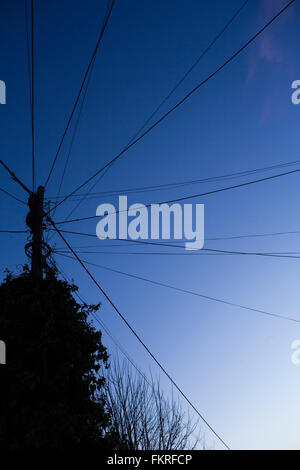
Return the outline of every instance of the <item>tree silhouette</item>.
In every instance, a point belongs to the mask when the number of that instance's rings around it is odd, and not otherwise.
[[[107,405],[111,416],[110,430],[117,436],[116,443],[116,449],[129,451],[142,450],[192,450],[204,447],[204,437],[196,433],[198,422],[194,420],[183,411],[179,402],[175,400],[173,396],[169,398],[162,391],[159,382],[151,378],[151,381],[129,368],[127,363],[120,364],[116,359],[106,371],[105,393]]]
[[[58,449],[105,448],[108,439],[104,437],[104,429],[109,425],[109,416],[105,409],[105,402],[102,390],[104,385],[103,371],[107,366],[108,354],[101,340],[101,333],[95,330],[88,322],[88,315],[98,309],[98,305],[79,305],[72,295],[77,288],[73,285],[58,279],[54,269],[48,269],[44,279],[38,280],[31,277],[26,265],[22,274],[15,277],[9,272],[0,287],[0,337],[6,344],[6,365],[0,365],[0,449],[38,449],[49,448]]]

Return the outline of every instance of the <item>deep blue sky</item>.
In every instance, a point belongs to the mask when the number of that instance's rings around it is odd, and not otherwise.
[[[291,342],[300,338],[300,330],[296,324],[175,292],[92,267],[94,275],[188,396],[232,448],[300,448],[300,410],[299,403],[300,369],[291,363]],[[300,107],[291,103],[291,82],[300,78],[299,59],[299,7],[297,3],[238,58],[202,88],[158,127],[119,160],[97,187],[97,192],[205,178],[298,160]],[[62,191],[65,195],[118,153],[238,8],[243,1],[117,0],[100,48]],[[122,252],[169,251],[158,248],[109,248],[100,241],[69,235],[68,240],[74,245],[97,245],[99,250],[118,253],[80,255],[87,260],[229,301],[300,319],[299,259],[240,256],[172,256],[117,254]],[[35,80],[37,179],[39,185],[44,183],[77,92],[102,24],[107,2],[92,0],[64,0],[48,2],[36,2]],[[297,174],[271,181],[194,200],[205,204],[205,238],[300,230],[299,213],[299,178]],[[24,1],[12,0],[1,5],[0,60],[0,78],[7,84],[7,105],[0,105],[1,157],[27,184],[31,186],[31,142]],[[234,52],[287,2],[282,0],[251,0],[242,13],[165,106],[164,111],[215,69]],[[58,265],[79,285],[81,295],[90,302],[104,301],[100,313],[105,323],[143,370],[159,375],[159,371],[76,262],[57,256]],[[276,252],[300,251],[298,235],[205,242],[205,247],[234,250]],[[25,235],[2,235],[1,267],[14,270],[25,261]],[[164,191],[130,196],[130,202],[148,203],[214,189],[232,183],[225,181],[188,187],[182,190]],[[1,194],[1,229],[24,229],[26,208]],[[47,190],[46,197],[56,196],[70,140],[68,136]],[[0,186],[25,200],[25,193],[0,169]],[[74,215],[80,217],[94,215],[97,207],[104,200],[100,197],[84,203]],[[68,224],[67,229],[95,233],[96,221]],[[55,221],[62,220],[75,204],[69,201],[56,212]],[[207,446],[221,447],[204,425]],[[115,346],[104,333],[104,341],[112,355],[116,354]],[[171,389],[165,379],[161,378],[167,392]],[[105,202],[116,203],[115,199],[105,198]],[[246,182],[249,177],[233,181]],[[58,248],[63,244],[55,238]]]

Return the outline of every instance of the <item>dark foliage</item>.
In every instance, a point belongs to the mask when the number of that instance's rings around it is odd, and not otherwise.
[[[56,276],[55,271],[49,270],[44,280],[33,280],[25,266],[24,273],[17,277],[9,273],[0,287],[0,338],[5,341],[7,352],[7,364],[0,367],[0,449],[67,449],[100,448],[106,446],[107,442],[103,435],[103,431],[109,424],[109,417],[105,410],[105,403],[102,392],[104,381],[101,371],[107,366],[107,352],[101,341],[101,333],[96,331],[87,320],[90,313],[96,310],[99,306],[78,305],[72,295],[76,287],[60,280]]]

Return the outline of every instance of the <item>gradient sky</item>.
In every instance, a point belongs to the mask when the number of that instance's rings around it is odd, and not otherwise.
[[[300,368],[291,363],[291,343],[300,337],[300,329],[297,324],[162,288],[90,266],[91,271],[143,339],[209,422],[233,449],[300,449]],[[260,38],[117,162],[97,187],[97,191],[108,191],[211,177],[299,160],[299,131],[300,107],[291,103],[291,82],[300,78],[299,59],[299,6],[296,1]],[[181,0],[117,0],[99,50],[62,191],[66,195],[120,151],[239,7],[243,0],[213,1]],[[176,252],[170,249],[127,246],[113,248],[96,239],[66,235],[72,245],[96,245],[105,253],[80,255],[86,260],[228,301],[300,319],[300,259],[251,256],[153,255],[125,254],[136,252]],[[35,76],[37,179],[39,185],[44,183],[102,24],[107,2],[94,0],[64,0],[48,2],[36,2],[36,71]],[[299,177],[298,173],[282,178],[193,200],[205,204],[205,237],[209,238],[299,230]],[[24,2],[19,0],[1,3],[0,58],[0,77],[7,85],[7,105],[0,105],[1,139],[1,157],[27,185],[31,186],[31,133]],[[251,0],[245,9],[163,108],[167,109],[235,52],[287,2],[282,0]],[[78,284],[82,297],[92,303],[103,301],[99,315],[142,370],[160,377],[167,393],[171,390],[168,382],[77,263],[56,255],[59,267]],[[299,234],[205,242],[205,247],[229,250],[280,252],[300,251]],[[233,180],[195,185],[181,189],[131,195],[128,202],[150,203],[206,191],[250,180],[250,176]],[[26,235],[1,235],[1,268],[17,271],[25,260],[24,247]],[[24,230],[26,208],[1,193],[0,229]],[[56,196],[70,141],[68,136],[46,192],[47,199]],[[116,198],[87,200],[74,214],[77,218],[93,215],[101,202],[116,203]],[[25,192],[0,169],[0,186],[25,200]],[[96,220],[68,224],[67,229],[95,234]],[[62,221],[75,204],[71,200],[56,211],[54,221]],[[208,447],[223,448],[205,426],[201,425]],[[103,339],[113,357],[117,353],[116,347],[104,332]],[[57,237],[50,242],[63,247]],[[277,173],[268,171],[262,177]]]

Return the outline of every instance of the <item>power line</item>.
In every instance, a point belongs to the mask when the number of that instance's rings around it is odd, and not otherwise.
[[[269,257],[284,258],[299,259],[299,256],[295,256],[283,254],[279,254],[260,252],[250,252],[242,251],[226,250],[207,248],[203,248],[200,250],[196,249],[194,250],[192,249],[188,251],[195,251],[197,252],[202,251],[212,253],[228,254],[235,255],[258,256]],[[177,248],[185,249],[186,246],[167,243],[139,240],[125,239],[115,238],[115,240],[144,245]],[[63,233],[67,233],[77,235],[92,237],[97,237],[97,235],[73,231],[63,230],[59,230]]]
[[[100,318],[93,313],[91,314],[101,327],[111,339],[128,361],[141,376],[150,387],[152,385],[151,384],[146,376],[139,368],[126,350],[121,344],[112,334],[103,321],[99,319]]]
[[[102,320],[93,312],[91,312],[91,313],[93,317],[97,322],[100,326],[110,338],[116,346],[121,352],[128,361],[134,368],[142,377],[149,386],[151,386],[151,384],[146,376],[139,368],[124,347],[114,336]],[[82,304],[86,306],[87,302],[85,302],[77,290],[74,293]],[[64,272],[61,267],[58,267],[59,271],[62,276],[65,280],[66,281],[70,283],[71,282],[68,278]],[[55,259],[55,263],[58,268],[57,263]]]
[[[56,199],[59,199],[60,194],[63,182],[66,172],[70,159],[73,147],[77,133],[81,116],[86,99],[87,93],[93,72],[96,59],[96,55],[92,61],[91,67],[88,76],[87,81],[84,92],[80,107],[73,132],[70,145],[62,175]],[[108,1],[107,4],[106,11],[104,16],[104,20],[102,28],[104,28],[105,23],[109,9],[109,5],[110,1]],[[55,209],[52,214],[52,217],[54,217]],[[52,238],[50,235],[49,242]]]
[[[94,57],[92,64],[85,89],[78,114],[73,132],[69,149],[66,160],[61,179],[59,185],[59,187],[56,199],[59,199],[62,186],[68,165],[70,160],[71,154],[75,140],[80,120],[85,102],[89,85],[94,67],[95,63],[95,59]],[[54,209],[52,216],[54,217],[55,213]]]
[[[31,116],[31,96],[32,92],[31,87],[31,69],[30,50],[29,30],[28,14],[28,10],[27,1],[29,0],[25,0],[25,12],[26,32],[26,36],[27,52],[28,72],[28,76],[29,94],[30,114]]]
[[[182,104],[192,95],[200,88],[209,81],[217,74],[229,64],[238,56],[253,42],[286,10],[296,1],[292,0],[284,7],[270,20],[253,36],[239,49],[228,59],[212,73],[197,85],[188,93],[176,104],[172,107],[160,118],[129,145],[126,147],[109,162],[103,167],[95,173],[73,191],[55,206],[49,212],[53,210],[64,202],[70,197],[81,189],[92,180],[100,173],[117,160],[127,151],[149,133],[160,123]]]
[[[147,377],[139,368],[124,347],[113,335],[111,332],[102,320],[97,315],[92,312],[92,315],[94,318],[98,323],[102,329],[107,334],[124,356],[127,360],[134,368],[143,379],[148,386],[151,387],[153,386]],[[83,304],[88,303],[84,301],[78,291],[73,292],[78,298],[81,302]],[[67,277],[63,270],[62,270],[60,266],[59,271],[62,276],[66,281],[71,282]],[[55,263],[57,266],[57,262],[55,259]],[[72,259],[74,259],[73,256]]]
[[[176,84],[166,96],[155,109],[143,125],[136,133],[131,140],[132,142],[137,137],[167,101],[184,81],[190,74],[199,63],[206,55],[209,51],[216,43],[220,39],[224,33],[238,16],[246,6],[248,4],[248,0],[243,2],[243,3],[233,15],[212,41],[206,48],[192,65]]]
[[[229,240],[242,239],[262,237],[282,236],[285,235],[293,235],[300,234],[300,230],[293,231],[285,231],[269,233],[255,234],[238,235],[234,236],[220,237],[222,236],[216,237],[205,237],[205,241],[220,241]],[[125,247],[134,245],[135,243],[129,244],[131,243],[125,244],[127,243],[117,244],[113,243],[109,244],[105,243],[105,247]],[[76,249],[99,248],[99,245],[83,245],[79,246],[72,247]],[[177,243],[174,241],[170,241],[170,243]],[[57,250],[61,249],[58,246],[56,249]],[[95,236],[91,234],[87,234],[87,235]],[[112,242],[113,240],[108,239]],[[135,244],[138,245],[138,243]]]
[[[31,0],[31,121],[32,127],[31,125],[32,135],[32,183],[33,191],[35,191],[35,135],[34,122],[35,118],[34,113],[34,89],[35,85],[34,76],[34,4],[33,0]]]
[[[6,170],[11,176],[11,178],[15,181],[30,195],[32,194],[32,193],[26,185],[17,177],[13,171],[9,169],[7,165],[2,161],[4,160],[0,160],[0,163]]]
[[[49,173],[44,186],[46,188],[51,176],[59,154],[61,148],[68,130],[73,116],[79,101],[84,85],[86,81],[94,60],[96,57],[99,46],[104,33],[115,2],[115,0],[112,0],[112,2],[108,13],[104,23],[101,29],[101,31],[94,50],[87,68],[79,90],[75,102],[70,115],[65,129],[63,135],[61,139]]]
[[[15,233],[21,234],[28,233],[28,231],[24,230],[0,230],[0,233],[17,234]]]
[[[292,317],[288,317],[280,314],[272,313],[267,311],[246,306],[232,302],[210,296],[205,295],[198,292],[176,287],[172,285],[147,278],[111,268],[98,264],[84,260],[82,260],[84,263],[112,272],[129,277],[135,279],[143,281],[157,286],[166,288],[170,289],[187,294],[193,295],[202,298],[227,305],[243,309],[250,311],[277,318],[293,322],[300,323],[300,320],[296,319]],[[65,254],[60,254],[60,255],[74,260],[74,258]]]
[[[77,205],[72,209],[67,217],[68,219],[71,215],[71,214],[78,208],[82,201],[83,200],[79,201]],[[95,62],[95,58],[93,61],[93,62],[88,80],[87,87],[88,87],[91,76]],[[109,10],[109,2],[108,2],[106,11],[105,15],[105,19],[106,18],[108,10]],[[77,127],[79,122],[80,116],[79,116],[76,125]],[[85,94],[83,98],[84,101],[85,99],[86,93],[87,89],[86,89]],[[75,129],[74,136],[74,140],[75,138],[76,130]],[[81,113],[83,105],[82,106],[80,112]],[[73,143],[72,141],[72,145],[73,147]],[[71,149],[70,147],[70,151],[71,153]],[[94,187],[93,185],[91,189]],[[54,213],[55,212],[53,212],[52,217]]]
[[[278,236],[296,234],[300,234],[300,230],[296,230],[298,231],[286,231],[269,233],[257,234],[241,235],[225,237],[206,238],[206,240],[214,241],[225,240],[241,239],[248,238],[265,237]]]
[[[193,404],[190,400],[185,394],[182,390],[172,378],[156,357],[146,345],[142,339],[113,302],[84,264],[57,227],[50,217],[45,214],[49,223],[50,223],[69,249],[80,264],[94,283],[102,293],[106,299],[126,325],[134,335],[143,347],[148,353],[177,390],[212,432],[226,448],[226,449],[230,450],[229,446],[226,443],[209,423]]]
[[[0,188],[0,192],[1,192],[12,198],[21,203],[25,205],[27,205],[24,201],[18,198],[12,194],[2,188]]]
[[[290,171],[255,180],[226,187],[221,188],[214,190],[182,197],[156,203],[154,204],[167,204],[174,203],[191,199],[199,197],[202,197],[222,192],[240,188],[259,183],[279,178],[280,177],[286,176],[300,172],[300,169],[296,169]],[[62,221],[60,222],[55,222],[59,225],[76,222],[94,219],[101,216],[93,215],[95,216],[91,216]],[[142,205],[137,209],[142,210],[151,207],[152,203],[144,205]],[[121,212],[126,212],[126,210],[119,210],[112,213],[106,214],[109,215],[117,214]]]
[[[83,109],[85,102],[87,93],[95,62],[94,58],[91,68],[83,96],[80,108],[78,114],[73,133],[70,145],[62,175],[59,185],[58,193],[57,194],[56,199],[59,199],[62,186],[66,172],[70,159],[78,128]]]
[[[79,124],[83,109],[86,99],[87,93],[93,72],[95,64],[96,57],[94,57],[92,63],[88,76],[87,81],[82,100],[78,114],[73,132],[72,137],[63,172],[60,182],[58,191],[56,199],[58,199],[60,195],[61,190],[64,179],[68,165],[70,160],[71,154],[75,140],[79,125]],[[109,9],[109,2],[108,0],[106,11],[104,16],[104,20],[102,28],[104,28],[105,23]]]
[[[61,189],[65,174],[70,160],[71,154],[75,140],[78,129],[81,116],[86,99],[88,89],[91,79],[95,64],[96,58],[96,54],[93,58],[91,66],[88,75],[87,82],[85,88],[78,115],[76,121],[67,157],[65,165],[60,183],[58,193],[56,199],[59,199]],[[105,25],[108,19],[107,17],[109,10],[109,2],[108,0],[106,11],[104,17],[104,21],[102,29],[105,29]],[[77,207],[77,206],[70,212],[69,217]],[[53,218],[56,210],[55,208],[52,215]],[[49,242],[52,238],[50,235]],[[111,9],[112,7],[114,5],[111,5]],[[51,235],[54,236],[54,234]]]
[[[162,185],[144,187],[129,189],[122,189],[109,192],[103,192],[95,193],[93,194],[106,195],[115,195],[123,193],[127,193],[131,194],[144,192],[161,189],[170,189],[181,188],[187,185],[193,184],[204,183],[212,181],[220,181],[224,179],[226,180],[266,171],[269,170],[295,165],[300,163],[300,161],[294,161],[280,164],[267,167],[258,168],[242,172],[233,173],[225,175],[218,176],[197,180],[189,181],[185,182]],[[78,219],[68,220],[70,216],[77,208],[79,205],[78,203],[71,211],[62,223],[69,223],[75,221],[84,220],[86,219]],[[80,197],[85,196],[81,194],[79,195],[75,195],[74,198]],[[55,207],[52,216],[52,218],[54,214],[56,209]],[[49,239],[49,240],[54,236],[54,232]],[[86,196],[89,196],[89,193],[86,193]],[[231,187],[228,189],[232,189],[235,187]],[[238,184],[236,187],[240,187]],[[196,196],[202,196],[202,194]],[[72,198],[68,199],[72,201]],[[213,192],[208,193],[212,194]],[[203,195],[207,195],[206,193]]]
[[[167,101],[193,70],[206,55],[209,51],[220,38],[236,18],[240,14],[247,4],[249,0],[243,1],[243,3],[234,14],[217,35],[210,44],[206,48],[197,59],[171,90],[168,94],[160,103],[154,110],[144,123],[138,130],[130,140],[126,146],[126,147],[132,143],[144,129],[147,125],[158,112]],[[112,167],[113,163],[103,172],[92,186],[87,194],[82,196],[79,201],[76,205],[71,211],[67,217],[67,219],[71,216],[86,198],[92,190]]]
[[[251,170],[216,176],[202,179],[185,181],[181,182],[172,183],[168,183],[157,185],[129,188],[118,189],[111,191],[103,191],[91,193],[81,193],[73,196],[69,201],[77,200],[83,197],[90,198],[95,198],[99,196],[112,196],[122,194],[131,194],[149,192],[163,190],[169,190],[181,188],[186,186],[206,183],[233,179],[280,168],[292,166],[300,164],[300,160],[296,160],[298,161],[294,161],[266,167],[258,168]],[[63,199],[66,195],[58,197],[52,197],[50,196],[46,199],[51,200]]]
[[[191,256],[191,257],[206,256],[216,256],[227,255],[225,256],[234,255],[247,255],[252,256],[256,255],[263,256],[275,257],[296,259],[300,259],[300,256],[292,256],[290,255],[300,254],[300,252],[287,252],[269,253],[235,252],[237,251],[229,252],[225,251],[210,253],[186,253],[154,252],[151,251],[147,252],[142,252],[106,251],[82,251],[76,250],[76,254],[93,254],[116,255],[133,255],[164,256],[182,256],[186,257]],[[62,254],[68,252],[65,250],[52,250],[58,254]]]
[[[141,255],[156,256],[154,255],[161,256],[196,256],[194,257],[200,256],[219,255],[223,255],[221,254],[228,255],[232,253],[220,253],[222,254],[214,253],[179,253],[157,252],[136,252],[102,251],[80,251],[76,250],[77,255],[78,254],[93,254],[116,255]],[[59,250],[54,250],[54,253],[61,254],[66,252],[67,251]]]

